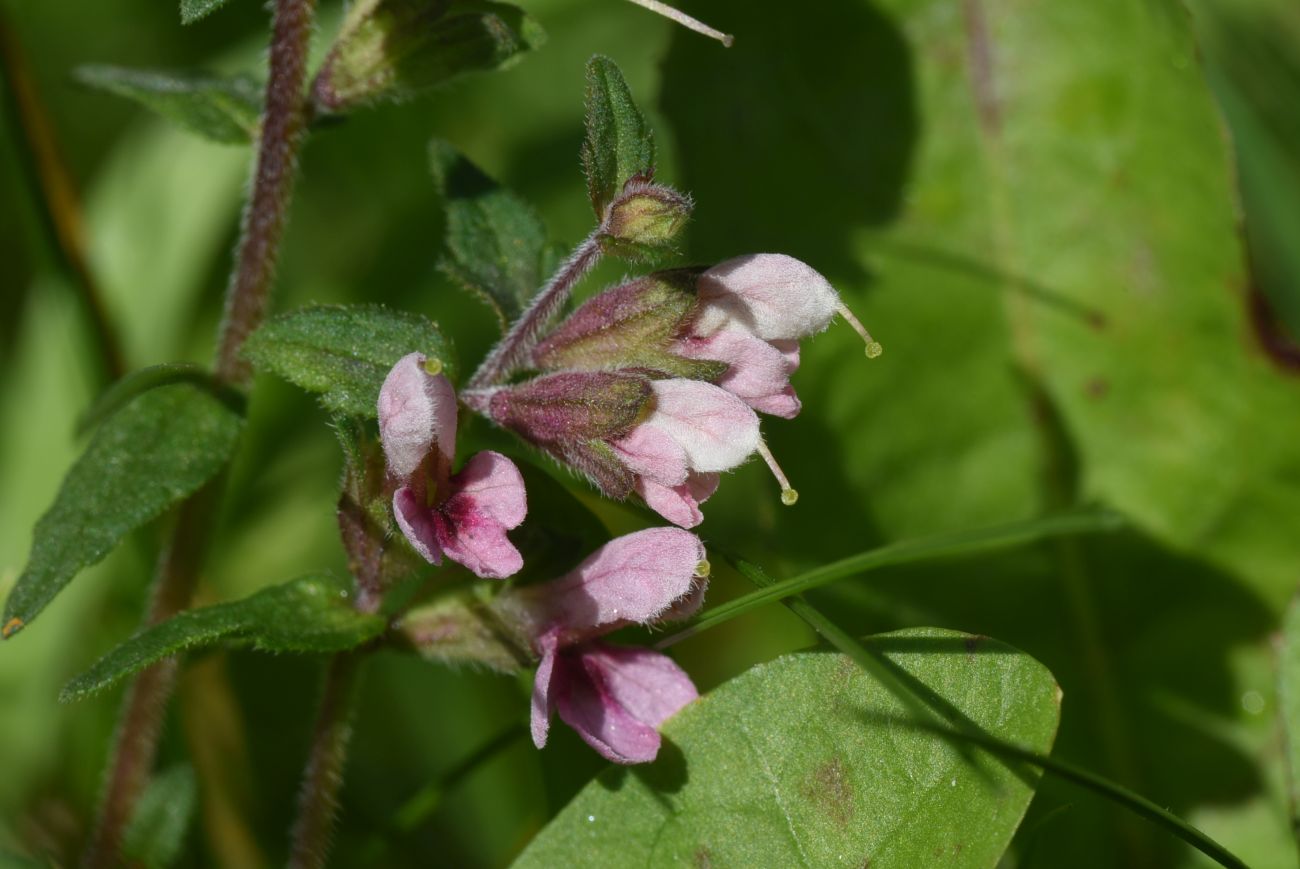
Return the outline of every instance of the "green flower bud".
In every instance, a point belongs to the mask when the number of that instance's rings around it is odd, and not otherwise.
[[[694,208],[691,199],[665,186],[634,180],[627,185],[622,193],[610,206],[602,227],[601,242],[606,253],[634,260],[646,258],[671,248]]]
[[[539,46],[545,38],[540,26],[517,7],[485,0],[358,0],[351,8],[314,83],[312,97],[318,112],[339,113],[359,105],[385,99],[402,99],[445,82],[462,73],[495,69],[509,64],[525,51]]]

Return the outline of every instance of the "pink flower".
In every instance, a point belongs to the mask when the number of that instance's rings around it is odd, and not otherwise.
[[[653,761],[660,744],[659,725],[698,696],[690,679],[670,658],[650,650],[609,645],[596,638],[631,623],[646,624],[668,618],[684,618],[694,613],[702,603],[707,567],[703,545],[694,534],[677,528],[654,528],[613,539],[569,573],[553,581],[509,591],[498,598],[494,606],[524,636],[541,659],[535,679],[532,704],[532,736],[539,749],[547,743],[550,717],[556,711],[591,746],[610,761],[627,764]]]
[[[701,273],[696,285],[699,308],[685,335],[678,340],[672,351],[686,358],[724,362],[730,367],[717,383],[760,412],[793,419],[802,407],[788,380],[799,364],[798,340],[824,330],[838,312],[867,341],[867,356],[879,355],[880,347],[842,303],[828,280],[800,260],[781,254],[755,254],[730,259]]]
[[[699,506],[717,490],[720,472],[733,469],[760,448],[759,424],[753,410],[726,389],[702,381],[671,379],[651,382],[655,402],[651,413],[626,435],[610,444],[626,468],[635,474],[635,488],[650,507],[672,523],[688,528],[698,525],[703,519]]]
[[[442,374],[431,374],[423,354],[411,353],[397,361],[380,390],[378,409],[381,437],[391,476],[399,482],[392,501],[396,522],[411,545],[427,560],[438,565],[444,555],[484,578],[503,578],[522,568],[522,558],[505,533],[522,523],[527,510],[523,479],[515,465],[502,454],[488,451],[475,454],[456,475],[451,473],[457,422],[457,400],[450,382]]]

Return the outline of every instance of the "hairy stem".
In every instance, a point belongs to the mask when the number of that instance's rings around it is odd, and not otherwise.
[[[269,58],[269,73],[252,192],[243,216],[242,233],[227,294],[226,311],[220,332],[215,373],[220,382],[237,387],[247,387],[251,370],[239,355],[244,340],[263,320],[292,190],[296,160],[306,122],[304,91],[307,54],[316,0],[276,0]],[[164,712],[176,682],[177,664],[171,660],[146,669],[132,684],[125,697],[104,786],[98,820],[82,865],[89,867],[116,865],[124,830],[145,787],[155,760]],[[179,506],[172,538],[158,565],[148,623],[158,623],[189,606],[217,508],[224,477],[217,478]]]
[[[298,155],[307,124],[308,110],[304,95],[308,45],[317,0],[276,0],[264,111],[252,194],[243,213],[240,241],[226,299],[225,312],[219,336],[216,373],[220,381],[243,387],[251,377],[251,366],[239,356],[243,342],[263,321],[291,199]]]
[[[594,267],[601,257],[600,236],[604,227],[594,231],[577,247],[484,360],[466,385],[473,390],[500,383],[518,369],[534,346],[542,330],[568,298],[574,286]]]
[[[308,760],[300,789],[296,819],[292,833],[292,846],[288,865],[293,869],[316,869],[325,865],[338,806],[337,801],[351,733],[359,668],[363,652],[356,651],[336,655],[329,664]]]
[[[81,204],[70,172],[65,162],[53,127],[45,112],[30,74],[25,52],[5,17],[0,14],[0,63],[3,67],[5,113],[12,120],[17,154],[24,165],[23,177],[28,179],[44,230],[61,265],[77,288],[93,333],[105,382],[117,381],[125,372],[124,355],[111,325],[103,297],[87,263]]]

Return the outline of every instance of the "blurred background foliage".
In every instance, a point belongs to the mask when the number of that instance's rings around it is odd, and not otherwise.
[[[476,77],[417,102],[360,112],[309,142],[280,270],[277,309],[313,302],[375,301],[432,315],[457,339],[463,361],[481,356],[495,333],[491,312],[454,290],[435,268],[443,225],[425,154],[430,136],[446,138],[539,207],[557,240],[580,240],[591,222],[578,162],[583,64],[596,51],[615,57],[657,130],[663,178],[698,197],[686,258],[705,263],[755,249],[789,252],[822,270],[887,347],[883,358],[867,364],[854,335],[837,328],[812,343],[796,381],[806,407],[798,421],[767,424],[768,438],[802,496],[788,511],[761,466],[743,467],[709,505],[703,536],[785,575],[893,539],[1041,514],[1077,502],[1107,503],[1133,519],[1133,531],[953,563],[894,569],[814,595],[857,634],[925,624],[990,634],[1048,665],[1065,692],[1058,750],[1190,818],[1255,866],[1295,866],[1271,646],[1285,604],[1300,582],[1300,279],[1300,5],[1284,0],[1116,0],[1047,4],[1015,0],[822,0],[798,9],[722,0],[685,7],[738,37],[729,51],[614,0],[541,0],[529,6],[550,40],[510,72]],[[5,52],[17,43],[83,201],[90,265],[132,368],[170,360],[209,360],[250,154],[182,133],[130,103],[78,87],[71,70],[86,63],[261,73],[268,16],[260,3],[236,0],[198,25],[181,28],[175,4],[127,0],[91,4],[4,2]],[[337,865],[497,866],[507,862],[602,764],[565,729],[540,755],[520,737],[526,684],[384,652],[368,669],[335,850]],[[0,849],[71,862],[88,828],[119,693],[63,708],[56,689],[135,628],[157,537],[150,530],[78,579],[34,628],[0,650]],[[91,331],[41,220],[11,112],[0,131],[0,366],[0,591],[7,591],[25,561],[32,527],[79,448],[73,424],[103,384]],[[180,847],[182,865],[280,863],[320,674],[309,659],[209,653],[188,665],[167,732],[163,766],[192,763],[198,778],[197,822]],[[291,386],[261,378],[200,599],[228,600],[313,570],[344,568],[333,513],[340,458],[323,413]],[[1047,778],[1006,860],[1014,866],[1201,865],[1165,834]],[[784,610],[771,607],[680,645],[678,657],[703,690],[813,637]],[[641,513],[597,502],[575,487],[615,532],[642,523]],[[714,602],[744,591],[745,583],[723,571],[710,592]],[[342,9],[327,1],[317,39],[322,48]],[[500,737],[500,750],[463,775],[462,762]],[[181,767],[168,786],[194,787]],[[588,286],[619,277],[609,265]]]

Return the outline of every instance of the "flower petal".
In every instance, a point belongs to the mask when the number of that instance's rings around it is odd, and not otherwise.
[[[440,566],[443,552],[438,539],[436,515],[413,488],[403,486],[394,493],[393,508],[395,518],[400,529],[413,548],[430,563]]]
[[[662,741],[656,727],[699,695],[690,679],[670,658],[646,649],[618,647],[592,643],[565,654],[579,656],[583,678],[574,677],[557,692],[556,704],[560,717],[577,731],[586,742],[611,761],[627,764],[653,761]]]
[[[562,667],[558,672],[556,668],[557,659],[558,637],[554,631],[538,639],[537,645],[542,656],[535,676],[531,702],[530,730],[535,746],[540,749],[546,745],[551,714],[556,706],[553,696],[557,683],[565,677]]]
[[[789,382],[789,375],[794,370],[787,355],[775,346],[738,327],[728,326],[705,338],[686,338],[678,343],[677,350],[681,355],[695,359],[707,359],[725,362],[729,365],[727,372],[717,381],[717,385],[740,398],[756,410],[787,418],[797,416],[801,406]],[[795,355],[797,367],[797,343]]]
[[[650,479],[664,486],[673,486],[685,482],[688,473],[686,452],[676,441],[660,428],[648,425],[639,425],[621,439],[613,441],[609,444],[627,468],[636,474]]]
[[[411,353],[399,360],[389,372],[380,390],[377,408],[382,442],[391,472],[405,482],[414,474],[431,450],[436,449],[445,456],[453,455],[457,420],[457,406],[455,392],[444,375],[430,375],[424,367],[426,359],[422,353]]]
[[[513,529],[523,522],[527,512],[526,494],[522,474],[510,459],[495,451],[484,451],[474,455],[451,481],[452,494],[472,498],[476,509],[492,517],[507,529]]]
[[[694,528],[704,520],[698,502],[691,494],[689,488],[685,482],[675,486],[666,486],[645,478],[637,478],[636,489],[649,507],[665,519],[682,528]]]
[[[481,578],[501,579],[517,573],[523,566],[522,555],[509,539],[504,525],[490,515],[476,509],[471,496],[454,495],[434,514],[438,542],[445,556],[467,568]]]
[[[696,283],[701,309],[694,326],[695,334],[708,335],[732,322],[766,340],[801,338],[826,329],[841,303],[835,290],[823,276],[801,261],[782,254],[752,254],[728,260],[705,271]]]
[[[655,408],[644,424],[659,427],[684,449],[691,469],[696,471],[713,472],[727,470],[740,464],[757,449],[759,438],[758,420],[753,410],[739,399],[720,387],[700,381],[677,379],[653,381]]]

